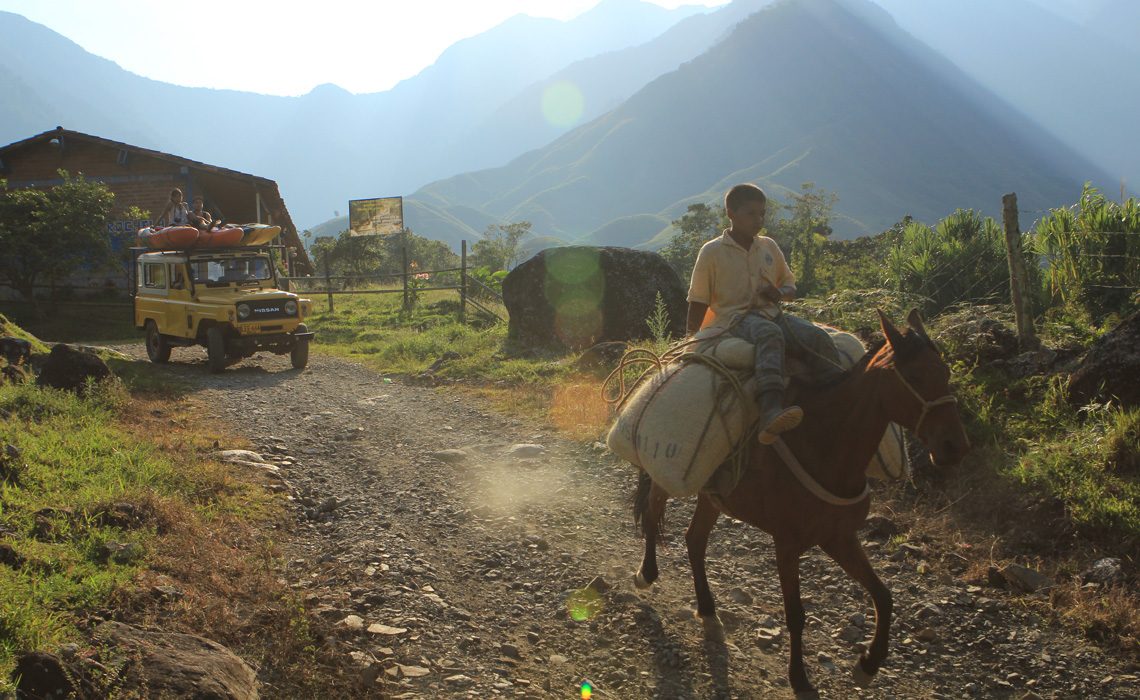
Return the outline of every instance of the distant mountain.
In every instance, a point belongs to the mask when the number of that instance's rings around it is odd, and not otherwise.
[[[531,220],[537,233],[575,240],[623,217],[650,214],[672,221],[693,201],[717,202],[729,185],[744,180],[760,182],[777,196],[797,189],[806,180],[839,194],[837,233],[845,237],[885,229],[907,214],[932,222],[963,206],[998,215],[1002,193],[1016,190],[1026,208],[1042,208],[1073,200],[1085,179],[1104,181],[1107,175],[988,92],[939,55],[900,30],[884,11],[864,0],[789,0],[753,14],[718,46],[647,85],[618,108],[503,167],[445,179],[420,190],[410,199],[442,213],[457,205],[510,221]]]
[[[677,23],[658,36],[642,44],[585,58],[532,84],[504,103],[483,120],[472,120],[454,132],[443,150],[449,166],[455,173],[502,165],[504,152],[512,157],[547,144],[573,127],[588,122],[616,107],[651,80],[670,71],[707,50],[725,37],[739,21],[775,0],[737,0],[712,12],[691,16]]]
[[[652,239],[659,234],[671,227],[671,221],[667,218],[658,215],[648,214],[642,214],[633,216],[618,218],[583,236],[575,243],[593,245],[604,245],[630,247],[636,247]]]
[[[294,98],[176,86],[142,78],[90,53],[45,27],[8,12],[0,12],[0,87],[6,99],[0,104],[0,145],[61,126],[277,180],[295,219],[303,228],[323,221],[353,198],[407,194],[424,183],[459,172],[443,157],[453,132],[484,121],[493,111],[529,85],[583,58],[642,44],[687,17],[708,11],[700,5],[669,9],[637,0],[606,0],[593,9],[568,22],[517,16],[482,34],[454,44],[430,67],[386,92],[355,96],[333,85],[320,86],[303,97]],[[524,151],[520,147],[503,144],[508,149],[492,162],[503,163]]]
[[[1134,193],[1140,188],[1140,139],[1136,137],[1140,114],[1140,5],[1136,0],[957,0],[941,3],[906,0],[874,0],[893,16],[902,28],[940,52],[970,76],[1108,172],[1107,191],[1115,193],[1121,177],[1126,179]]]

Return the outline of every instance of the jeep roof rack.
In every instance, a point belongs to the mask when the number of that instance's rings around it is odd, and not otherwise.
[[[272,249],[282,249],[286,246],[275,244],[264,244],[266,245],[215,247],[211,248],[203,247],[175,248],[153,248],[141,246],[132,246],[129,250],[138,255],[150,253],[178,254],[182,255],[199,254],[217,254],[222,253],[233,254],[238,253],[263,254]]]

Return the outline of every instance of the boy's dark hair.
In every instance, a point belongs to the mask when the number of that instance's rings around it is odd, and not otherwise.
[[[743,183],[732,187],[725,196],[725,207],[727,211],[732,212],[737,210],[742,206],[751,201],[758,201],[766,204],[766,196],[763,190],[759,187],[750,183]]]

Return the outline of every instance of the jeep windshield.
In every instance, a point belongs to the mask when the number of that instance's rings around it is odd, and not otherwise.
[[[196,284],[203,284],[207,287],[228,286],[232,284],[245,285],[253,285],[273,278],[269,260],[265,257],[250,257],[236,258],[194,258],[189,263],[191,277]]]

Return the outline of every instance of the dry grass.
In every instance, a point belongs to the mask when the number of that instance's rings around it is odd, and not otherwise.
[[[611,420],[610,407],[601,396],[601,381],[591,375],[576,375],[559,382],[552,391],[547,415],[549,422],[561,432],[574,439],[584,441],[601,439]]]
[[[1034,568],[1058,582],[1048,600],[1025,598],[1023,602],[1036,608],[1042,615],[1079,632],[1096,645],[1111,650],[1133,663],[1140,662],[1140,597],[1130,584],[1105,589],[1081,587],[1078,574],[1099,558],[1113,556],[1124,558],[1126,570],[1136,564],[1129,560],[1130,551],[1115,549],[1108,543],[1097,544],[1081,536],[1066,517],[1063,507],[1053,501],[1026,493],[986,467],[994,458],[979,449],[957,467],[940,471],[928,466],[917,471],[914,486],[904,484],[882,488],[873,508],[893,518],[907,538],[924,540],[940,555],[944,569],[959,580],[986,586],[990,571],[1014,563]]]
[[[196,489],[187,503],[168,499],[151,504],[158,533],[145,570],[130,588],[117,591],[113,600],[117,618],[135,624],[207,637],[230,647],[257,670],[267,697],[366,697],[382,695],[382,687],[361,688],[345,651],[337,649],[326,622],[306,612],[304,603],[279,575],[283,564],[275,536],[289,530],[281,499],[267,494],[261,483],[244,479],[208,456],[220,447],[243,448],[250,445],[197,417],[205,414],[190,400],[170,401],[143,397],[131,402],[121,417],[124,429],[150,440],[185,472],[194,474]],[[218,506],[204,510],[199,505],[208,502]],[[172,596],[162,591],[178,591]]]
[[[1135,592],[1119,586],[1103,590],[1092,588],[1082,588],[1076,581],[1054,590],[1051,596],[1051,604],[1067,622],[1080,628],[1087,638],[1102,646],[1117,650],[1134,664],[1140,664],[1140,597]]]
[[[551,386],[539,384],[518,384],[503,382],[493,384],[473,383],[460,383],[452,385],[451,389],[488,405],[497,412],[507,415],[531,420],[544,421],[552,392]]]

